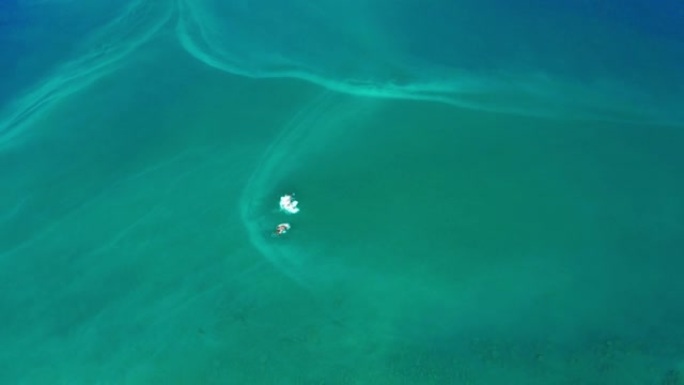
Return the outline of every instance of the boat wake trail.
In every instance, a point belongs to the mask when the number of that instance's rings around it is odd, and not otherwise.
[[[294,170],[307,164],[307,156],[313,151],[331,143],[339,132],[344,129],[344,121],[349,114],[362,113],[372,106],[371,99],[363,100],[345,97],[333,92],[326,91],[296,114],[284,127],[279,135],[268,148],[250,178],[241,196],[240,211],[242,221],[247,230],[251,243],[267,261],[283,274],[301,286],[310,289],[323,277],[323,265],[315,255],[317,247],[310,244],[306,238],[293,233],[284,238],[270,236],[274,226],[283,212],[279,212],[278,201],[281,192],[277,190]]]

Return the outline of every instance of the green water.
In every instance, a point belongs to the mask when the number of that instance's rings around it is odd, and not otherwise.
[[[0,270],[2,284],[0,378],[4,383],[38,384],[656,384],[681,365],[682,311],[679,301],[684,209],[681,149],[684,137],[680,128],[555,119],[538,119],[463,110],[440,103],[375,99],[338,94],[298,80],[242,78],[219,72],[193,60],[173,44],[154,44],[125,67],[55,105],[30,127],[21,146],[0,153],[0,167],[3,174]],[[302,212],[289,218],[276,211],[279,195],[295,190]],[[286,238],[270,238],[273,227],[284,220],[293,224]]]

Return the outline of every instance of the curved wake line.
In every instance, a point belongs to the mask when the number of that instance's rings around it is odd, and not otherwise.
[[[550,77],[543,74],[527,74],[516,76],[496,74],[491,78],[476,76],[464,72],[456,73],[448,80],[400,84],[391,81],[335,80],[309,69],[300,63],[293,63],[286,58],[279,58],[283,64],[276,63],[266,70],[249,68],[229,54],[222,51],[201,22],[198,13],[190,6],[179,0],[179,16],[176,28],[178,40],[186,51],[198,60],[217,69],[240,76],[263,79],[274,78],[290,78],[299,79],[341,93],[365,97],[436,102],[467,109],[498,113],[545,118],[555,118],[560,116],[565,119],[578,120],[595,120],[619,123],[649,123],[661,125],[680,125],[684,117],[679,114],[672,116],[669,110],[661,110],[639,102],[637,95],[608,82],[601,84],[580,85],[555,81]],[[618,100],[617,106],[608,105],[606,100]],[[664,119],[662,111],[666,111]]]
[[[62,98],[75,93],[118,68],[125,58],[149,41],[170,19],[173,11],[170,7],[162,11],[150,8],[149,2],[139,0],[129,6],[123,14],[103,28],[86,44],[91,47],[90,52],[59,67],[47,81],[11,104],[6,109],[13,112],[6,113],[0,122],[0,150],[6,148],[16,141],[39,116]],[[148,21],[150,13],[155,13],[152,21]],[[114,37],[110,37],[112,30],[117,31]]]
[[[281,238],[272,238],[268,235],[281,218],[276,216],[280,192],[274,191],[284,178],[300,165],[306,162],[307,151],[316,151],[322,145],[334,139],[338,133],[347,129],[346,123],[349,117],[362,117],[377,104],[368,99],[349,98],[332,91],[325,91],[296,114],[284,127],[267,149],[250,177],[240,198],[240,215],[251,243],[268,262],[285,276],[303,288],[311,290],[314,286],[329,282],[335,277],[347,271],[346,267],[335,264],[326,259],[317,258],[317,242],[310,242],[304,234]],[[293,231],[297,229],[297,224],[293,222]],[[292,221],[300,220],[299,216]]]
[[[330,93],[326,93],[299,112],[284,128],[275,140],[271,143],[249,179],[240,199],[240,213],[241,219],[247,231],[250,242],[265,259],[280,272],[303,288],[311,289],[310,283],[305,274],[306,265],[304,255],[293,247],[288,247],[282,242],[276,245],[268,242],[268,229],[262,222],[267,216],[266,211],[261,207],[268,199],[270,190],[267,186],[275,181],[284,174],[285,168],[295,163],[290,160],[295,155],[294,151],[315,125],[316,121],[322,118],[331,101]]]

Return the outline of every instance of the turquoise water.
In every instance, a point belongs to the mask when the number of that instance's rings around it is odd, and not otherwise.
[[[36,0],[0,4],[0,71],[0,324],[0,384],[678,384],[684,381],[683,283],[684,213],[683,104],[684,8],[677,2],[556,3],[371,1],[134,1],[118,3]],[[294,190],[302,212],[290,217],[278,211],[278,197]],[[293,227],[284,237],[270,237],[276,224],[288,221]]]

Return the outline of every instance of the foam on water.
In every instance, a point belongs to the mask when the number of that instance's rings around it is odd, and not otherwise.
[[[288,194],[281,197],[279,202],[280,210],[285,213],[290,214],[296,214],[301,210],[297,207],[298,205],[298,201],[294,200],[293,195]]]

